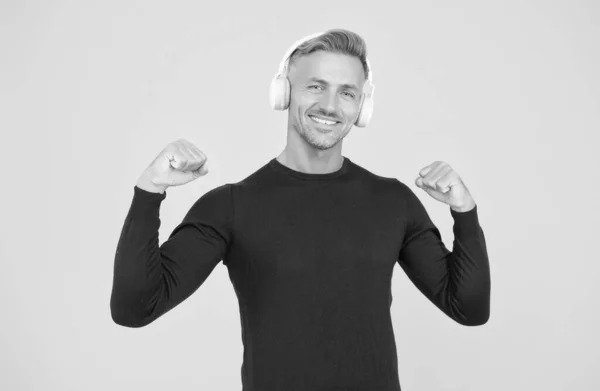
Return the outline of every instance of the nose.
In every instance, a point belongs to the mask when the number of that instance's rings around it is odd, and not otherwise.
[[[334,91],[330,91],[330,92],[323,94],[322,93],[322,98],[320,103],[323,110],[336,116],[338,105],[338,94]]]

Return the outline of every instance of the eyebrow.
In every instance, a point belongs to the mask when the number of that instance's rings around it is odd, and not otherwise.
[[[312,77],[308,80],[315,82],[326,85],[330,85],[328,82],[322,79]],[[357,91],[360,89],[358,87],[352,84],[342,84],[341,86],[345,88],[352,89],[353,89]]]

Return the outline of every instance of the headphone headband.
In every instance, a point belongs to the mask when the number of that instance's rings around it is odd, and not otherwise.
[[[320,32],[313,34],[309,35],[301,39],[296,41],[286,52],[279,66],[278,75],[277,73],[276,77],[286,74],[287,74],[289,63],[290,57],[295,50],[302,44],[325,33],[326,32]],[[371,67],[368,58],[365,58],[367,65],[367,80],[372,82],[372,76]]]
[[[281,62],[280,63],[278,75],[283,75],[284,72],[287,71],[287,66],[288,66],[291,54],[303,43],[319,36],[323,34],[323,31],[318,33],[312,34],[301,39],[296,41],[286,52]]]

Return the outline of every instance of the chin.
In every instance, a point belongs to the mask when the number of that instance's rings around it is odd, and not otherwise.
[[[338,144],[340,140],[339,133],[334,131],[327,133],[318,132],[320,131],[309,125],[308,127],[303,127],[303,133],[302,137],[304,138],[306,142],[315,148],[321,150],[327,150],[332,148]]]

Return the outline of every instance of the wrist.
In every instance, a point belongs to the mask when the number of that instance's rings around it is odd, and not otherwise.
[[[464,213],[470,211],[475,208],[476,205],[474,201],[470,201],[470,202],[463,206],[459,207],[455,207],[451,206],[451,209],[459,213]]]
[[[138,180],[136,184],[136,186],[143,190],[154,193],[158,193],[162,194],[166,191],[167,187],[168,186],[162,186],[154,184],[150,178],[144,173]]]

